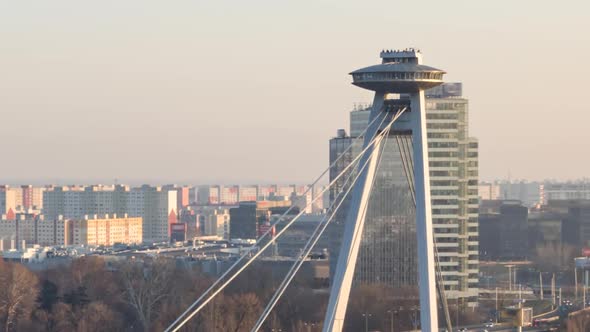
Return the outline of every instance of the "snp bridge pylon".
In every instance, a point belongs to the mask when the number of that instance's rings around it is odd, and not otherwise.
[[[435,252],[431,217],[430,194],[426,129],[423,91],[442,83],[443,71],[422,65],[420,52],[411,49],[402,51],[385,51],[381,53],[383,63],[353,72],[353,84],[376,92],[368,126],[357,139],[364,139],[363,149],[312,201],[308,203],[308,207],[348,173],[341,192],[328,210],[332,212],[318,226],[306,244],[302,253],[295,262],[251,331],[259,330],[307,256],[351,191],[352,195],[339,257],[323,328],[325,332],[342,330],[371,191],[386,139],[390,135],[411,135],[413,144],[406,144],[406,151],[412,146],[413,156],[409,156],[409,162],[403,164],[406,174],[413,168],[414,176],[407,175],[416,206],[421,317],[422,331],[434,331],[438,330],[436,298]],[[175,332],[181,329],[255,260],[294,223],[301,217],[306,209],[302,209],[298,214],[285,224],[272,240],[266,242],[271,226],[257,241],[250,250],[242,254],[236,262],[231,266],[173,322],[169,325],[165,332]],[[344,152],[312,183],[308,191],[321,180],[324,175],[338,163]],[[290,207],[272,226],[276,225],[290,212]],[[447,324],[450,328],[449,318],[447,314]]]
[[[418,257],[420,312],[421,331],[438,331],[434,240],[432,225],[428,155],[424,90],[441,84],[444,71],[423,65],[421,51],[410,49],[397,51],[381,51],[382,63],[357,70],[351,73],[354,85],[370,90],[375,91],[374,99],[364,143],[364,148],[369,150],[361,158],[360,163],[369,165],[361,170],[353,190],[343,235],[342,244],[332,285],[328,307],[323,327],[323,332],[338,332],[342,330],[366,217],[368,204],[380,155],[380,141],[372,145],[370,139],[383,130],[380,123],[373,120],[385,116],[382,112],[390,112],[403,108],[407,109],[393,125],[392,132],[397,133],[411,134],[412,140],[414,190],[416,207],[416,226]]]

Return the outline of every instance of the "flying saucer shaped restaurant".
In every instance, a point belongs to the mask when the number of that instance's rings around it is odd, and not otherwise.
[[[394,93],[414,93],[434,87],[443,83],[442,77],[446,72],[429,66],[407,62],[388,62],[359,69],[350,73],[353,78],[353,84],[362,88],[374,91]]]

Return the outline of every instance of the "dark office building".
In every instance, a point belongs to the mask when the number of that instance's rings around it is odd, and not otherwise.
[[[187,224],[185,223],[173,223],[171,224],[170,225],[170,239],[171,243],[178,242],[183,242],[187,240]]]
[[[269,211],[266,209],[257,209],[257,202],[240,202],[239,207],[230,209],[230,239],[257,239],[257,221],[263,214]]]
[[[563,223],[562,236],[563,242],[580,248],[585,247],[590,247],[590,201],[581,200],[577,202],[573,202],[568,208],[568,214]]]
[[[259,225],[268,222],[272,214],[282,214],[287,211],[291,203],[290,201],[260,201],[258,202],[250,201],[248,202],[240,202],[238,207],[229,209],[230,217],[230,239],[257,239],[258,235]],[[290,213],[298,213],[299,209],[297,208],[293,208]]]
[[[479,211],[487,211],[484,213],[480,213],[479,220],[480,238],[479,236],[480,252],[480,257],[485,260],[506,260],[521,259],[526,258],[529,254],[528,235],[528,209],[519,201],[497,201],[489,202],[483,201],[482,206],[490,206],[496,204],[499,208],[495,211],[484,208]]]
[[[550,212],[546,212],[538,213],[529,213],[528,223],[529,233],[529,247],[531,253],[535,253],[537,248],[549,245],[558,247],[562,245],[563,241],[562,238],[563,232],[562,228],[567,215],[565,214]]]
[[[302,251],[305,243],[310,239],[312,234],[324,219],[325,215],[313,214],[308,215],[304,215],[290,226],[281,237],[277,239],[278,251],[278,255],[288,257],[298,257]],[[329,247],[328,238],[327,236],[321,236],[318,240],[311,253],[322,253]],[[285,218],[277,224],[277,232],[282,231],[287,223],[293,219],[293,215]],[[279,217],[273,217],[272,223],[273,222]]]

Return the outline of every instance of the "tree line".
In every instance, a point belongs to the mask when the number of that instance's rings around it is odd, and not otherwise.
[[[76,331],[80,332],[125,331],[162,331],[182,313],[214,280],[196,268],[167,257],[160,257],[109,263],[99,256],[90,256],[74,259],[70,263],[40,271],[32,271],[22,264],[0,261],[0,331]],[[183,331],[249,331],[255,323],[283,276],[275,276],[268,266],[255,263],[233,282],[186,325]],[[396,331],[411,329],[419,318],[417,292],[414,287],[395,289],[380,285],[360,285],[353,288],[344,331],[363,331],[367,322],[371,330],[389,331],[392,326]],[[265,323],[264,331],[320,331],[328,301],[328,288],[315,289],[312,281],[297,277],[294,284],[289,287]]]

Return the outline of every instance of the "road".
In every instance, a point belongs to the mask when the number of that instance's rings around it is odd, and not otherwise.
[[[466,327],[468,332],[473,332],[490,331],[488,332],[497,331],[512,332],[518,330],[514,327],[500,326],[489,327],[485,327],[483,323],[482,325],[477,325]],[[542,329],[534,327],[523,327],[523,331],[544,331],[544,329]],[[460,330],[454,328],[453,331],[458,331]]]

